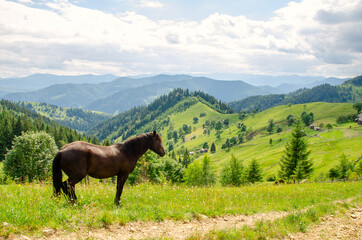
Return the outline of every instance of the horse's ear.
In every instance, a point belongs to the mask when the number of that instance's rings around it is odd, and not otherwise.
[[[157,133],[156,134],[156,130],[155,131],[154,129],[153,134],[155,137]]]

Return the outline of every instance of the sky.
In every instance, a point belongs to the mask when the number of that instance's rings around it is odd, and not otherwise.
[[[61,75],[98,74],[113,74],[119,76],[149,75],[162,73],[199,75],[218,74],[232,74],[291,75],[337,77],[354,77],[362,74],[362,0],[301,0],[297,1],[275,0],[107,0],[100,1],[92,0],[16,0],[10,1],[0,0],[0,77],[26,76],[37,73],[49,73]]]

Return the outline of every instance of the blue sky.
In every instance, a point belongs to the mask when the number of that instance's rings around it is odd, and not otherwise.
[[[103,1],[85,0],[0,0],[0,77],[21,76],[37,73],[49,73],[66,75],[85,74],[111,74],[122,76],[166,73],[204,75],[215,74],[236,75],[247,74],[274,75],[295,75],[349,77],[361,75],[362,63],[362,0],[301,0],[297,1],[275,0],[208,0],[197,1],[155,0],[107,0]]]
[[[149,18],[156,20],[161,20],[165,19],[170,20],[185,20],[183,19],[199,21],[216,12],[235,16],[243,15],[251,19],[258,20],[266,20],[274,15],[274,11],[286,6],[291,1],[285,0],[206,0],[197,1],[193,0],[186,0],[178,1],[174,0],[160,1],[153,1],[160,3],[164,7],[158,7],[150,8],[144,7],[136,1],[118,0],[105,0],[101,1],[93,0],[81,0],[77,1],[71,1],[79,6],[100,10],[105,12],[114,13],[129,11],[134,11]]]

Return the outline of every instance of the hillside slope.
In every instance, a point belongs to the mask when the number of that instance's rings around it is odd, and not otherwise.
[[[98,124],[106,120],[112,116],[105,113],[97,112],[90,111],[77,108],[71,108],[61,107],[44,103],[34,103],[18,102],[19,105],[35,112],[45,117],[55,121],[60,124],[71,128],[80,131],[86,131]]]
[[[342,84],[338,86],[333,86],[328,84],[324,84],[314,87],[311,89],[301,89],[289,94],[276,94],[260,96],[253,96],[240,100],[232,102],[229,105],[237,112],[241,111],[264,110],[274,106],[292,104],[298,104],[322,101],[325,102],[338,102],[342,103],[349,102],[357,102],[362,101],[362,86],[361,82],[362,76],[359,76],[352,79],[346,81]]]
[[[91,135],[96,135],[102,140],[107,138],[113,140],[119,138],[121,135],[123,140],[138,133],[140,129],[148,124],[153,124],[149,128],[149,130],[157,129],[167,123],[168,119],[160,119],[159,116],[160,116],[170,109],[175,109],[175,111],[182,111],[188,108],[197,102],[195,98],[189,98],[194,97],[220,112],[226,113],[229,112],[233,112],[229,106],[209,95],[202,92],[191,92],[179,88],[172,91],[168,95],[163,95],[155,100],[147,106],[135,107],[110,119],[99,124],[87,132]],[[182,105],[178,104],[185,99],[189,99]]]

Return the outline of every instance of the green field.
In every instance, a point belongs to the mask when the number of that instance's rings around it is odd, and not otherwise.
[[[0,224],[0,237],[6,237],[16,234],[26,234],[42,236],[40,232],[44,228],[62,229],[68,231],[76,231],[80,228],[99,228],[114,224],[125,224],[132,221],[162,221],[166,219],[182,220],[196,218],[201,214],[211,217],[232,214],[251,214],[275,211],[284,211],[289,212],[302,209],[320,204],[329,204],[337,200],[354,199],[357,204],[361,204],[362,182],[343,182],[339,183],[320,183],[293,185],[280,185],[266,184],[238,187],[214,187],[210,188],[177,186],[173,185],[161,185],[143,184],[132,187],[126,185],[122,199],[123,207],[116,207],[113,202],[115,191],[115,186],[96,183],[87,186],[79,184],[77,191],[79,202],[73,205],[63,199],[52,198],[52,187],[48,184],[16,184],[0,185],[0,222],[9,224]]]

